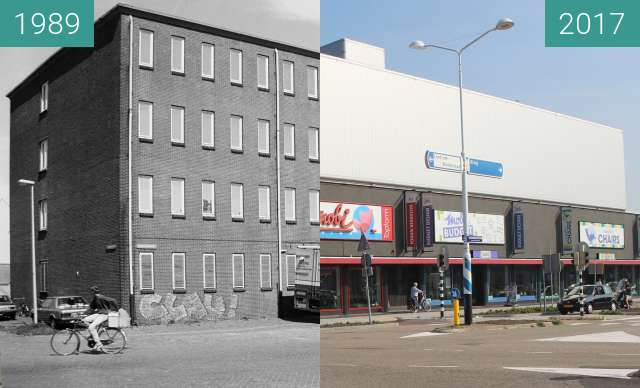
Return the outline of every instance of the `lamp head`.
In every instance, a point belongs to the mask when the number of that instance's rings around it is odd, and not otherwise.
[[[35,182],[31,180],[21,179],[18,182],[19,185],[24,186],[31,186],[35,185]]]
[[[514,22],[511,19],[507,18],[501,18],[496,24],[495,29],[498,30],[506,30],[511,28],[514,26]]]
[[[419,40],[414,40],[409,46],[410,48],[415,49],[424,49],[428,47],[423,41]]]

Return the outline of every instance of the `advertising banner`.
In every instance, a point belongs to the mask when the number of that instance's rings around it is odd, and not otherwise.
[[[412,191],[405,191],[405,222],[406,250],[408,251],[417,249],[418,243],[419,228],[418,219],[418,211],[419,193]]]
[[[587,222],[579,221],[580,241],[587,243],[588,247],[603,248],[607,248],[624,249],[625,245],[624,238],[624,225],[618,224],[607,224]]]
[[[525,249],[524,220],[524,214],[522,210],[519,206],[513,205],[513,244],[514,252],[517,253]]]
[[[478,236],[482,238],[482,244],[496,244],[501,245],[505,243],[504,220],[504,216],[500,215],[473,213],[469,213],[468,223],[470,236]],[[462,243],[463,225],[462,213],[452,211],[434,210],[435,242],[454,243]]]
[[[430,201],[425,201],[423,198],[422,207],[422,247],[423,251],[429,250],[433,247],[434,241],[434,212],[433,207]]]
[[[359,204],[338,202],[320,202],[320,239],[327,239],[354,240],[359,240],[363,232],[369,241],[394,241],[394,225],[393,206]]]
[[[567,207],[561,207],[561,220],[562,248],[562,254],[568,254],[573,252],[573,248],[574,243],[572,227],[572,209]]]

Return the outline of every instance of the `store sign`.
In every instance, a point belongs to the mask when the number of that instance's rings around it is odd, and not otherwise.
[[[562,245],[562,254],[568,254],[573,252],[573,247],[574,243],[572,227],[572,209],[567,207],[561,207],[561,223]]]
[[[604,253],[600,252],[599,254],[598,252],[598,260],[615,260],[615,253]]]
[[[514,251],[520,251],[524,250],[525,246],[524,223],[524,213],[519,206],[513,206],[513,237]]]
[[[472,258],[489,259],[495,259],[499,258],[499,256],[498,251],[492,250],[473,250],[472,253]]]
[[[419,229],[418,220],[418,211],[419,193],[412,191],[407,191],[404,193],[405,199],[405,234],[406,250],[415,250],[418,245],[418,234],[419,236],[418,227]]]
[[[580,237],[580,241],[587,243],[588,247],[603,248],[607,248],[624,249],[624,225],[618,224],[608,224],[585,222],[579,222]]]
[[[394,241],[394,230],[393,207],[373,205],[336,202],[320,202],[320,239],[327,239],[354,240],[359,240],[363,232],[369,241]]]
[[[504,216],[500,215],[473,213],[469,213],[468,224],[470,236],[477,236],[482,238],[482,244],[499,244],[501,245],[505,243],[504,226]],[[463,220],[462,213],[450,211],[434,210],[435,242],[452,243],[462,243],[463,227]]]
[[[422,241],[423,251],[429,248],[432,248],[434,243],[434,212],[432,204],[423,200],[422,213]]]

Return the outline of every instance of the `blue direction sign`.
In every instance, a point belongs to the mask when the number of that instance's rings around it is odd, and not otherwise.
[[[462,165],[460,156],[451,155],[442,153],[435,152],[427,150],[425,156],[425,163],[427,168],[447,171],[458,172],[462,172]]]
[[[487,177],[502,178],[503,176],[503,167],[502,163],[498,162],[489,161],[469,158],[468,161],[468,174],[487,176]]]
[[[464,243],[465,239],[466,238],[469,243],[481,243],[482,241],[482,237],[480,236],[475,236],[471,235],[467,236],[463,235],[462,238]]]

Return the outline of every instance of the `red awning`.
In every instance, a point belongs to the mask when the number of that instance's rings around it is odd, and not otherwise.
[[[373,257],[372,263],[376,265],[413,264],[434,265],[438,262],[436,258],[422,257]],[[543,265],[542,259],[528,258],[519,259],[509,258],[486,259],[478,258],[472,258],[472,264],[485,265]],[[361,260],[360,257],[320,257],[320,263],[325,265],[336,264],[346,264],[359,265]],[[640,260],[597,260],[591,262],[595,264],[616,265],[640,265]],[[453,265],[462,265],[463,258],[450,258],[449,263]],[[564,265],[572,265],[572,259],[561,259]]]

